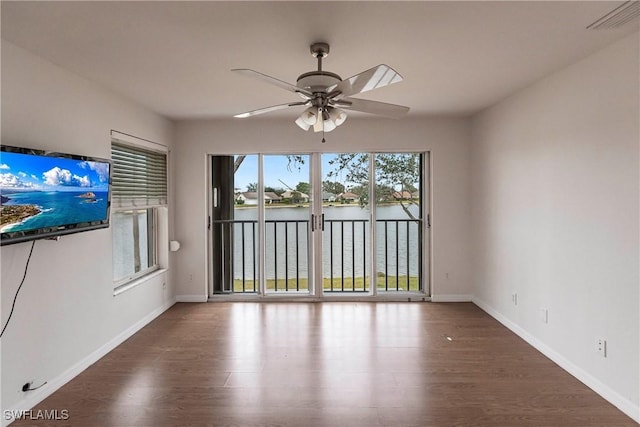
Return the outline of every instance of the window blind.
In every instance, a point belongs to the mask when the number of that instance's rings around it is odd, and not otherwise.
[[[116,207],[137,206],[167,205],[167,158],[166,153],[152,151],[112,141],[111,149],[112,167],[112,202]]]

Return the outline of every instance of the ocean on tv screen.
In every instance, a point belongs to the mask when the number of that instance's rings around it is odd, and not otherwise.
[[[108,190],[109,182],[109,163],[39,155],[8,152],[3,151],[0,158],[0,229],[2,233],[34,230],[44,228],[53,228],[82,223],[90,223],[107,219],[109,200]]]

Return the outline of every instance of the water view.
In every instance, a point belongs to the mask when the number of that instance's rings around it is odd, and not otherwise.
[[[66,224],[97,221],[105,219],[108,206],[108,192],[67,192],[31,191],[25,192],[4,193],[2,207],[2,232],[29,230],[46,227],[54,227]],[[31,206],[35,207],[33,211],[22,215],[18,212],[12,217],[9,213],[13,207],[19,208],[23,211]]]
[[[323,248],[322,267],[325,290],[366,290],[369,284],[370,263],[369,244],[371,238],[369,226],[369,210],[356,205],[350,206],[324,206],[325,226],[323,237]],[[265,271],[267,280],[275,282],[283,289],[288,283],[290,288],[300,284],[306,289],[309,276],[309,243],[308,239],[309,211],[307,207],[267,207],[265,231],[266,254]],[[407,290],[407,279],[413,284],[412,290],[417,290],[417,279],[420,273],[419,252],[420,222],[410,220],[400,205],[377,206],[376,243],[376,273],[379,288],[391,287],[395,289],[397,281]],[[252,290],[254,278],[258,277],[258,268],[254,253],[257,249],[257,227],[253,222],[257,217],[257,209],[248,207],[235,210],[235,221],[252,221],[234,225],[234,279],[237,287],[242,281],[249,282]]]
[[[264,269],[267,291],[307,291],[314,266],[321,271],[324,292],[369,291],[374,275],[378,290],[420,290],[422,226],[420,218],[423,155],[419,153],[323,153],[295,155],[238,155],[233,158],[234,209],[232,219],[222,214],[216,218],[225,231],[218,234],[224,238],[233,230],[231,255],[222,262],[231,262],[230,269],[220,268],[218,272],[232,270],[233,292],[255,292],[258,288],[260,250],[258,240],[258,187],[263,186],[265,221],[263,227],[265,260]],[[322,260],[310,260],[312,228],[309,203],[323,203]],[[312,159],[320,168],[320,180],[313,182]],[[376,227],[370,225],[370,209],[376,209]],[[320,186],[320,199],[313,201],[313,190]]]

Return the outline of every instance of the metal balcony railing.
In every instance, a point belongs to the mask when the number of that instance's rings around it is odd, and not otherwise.
[[[380,262],[378,263],[377,278],[377,286],[379,290],[390,291],[421,291],[422,275],[422,238],[423,232],[421,219],[386,219],[376,221],[377,225],[376,231],[377,235],[378,261],[382,260],[384,271],[380,271]],[[383,245],[383,253],[380,257],[381,247]]]
[[[365,292],[369,291],[370,279],[367,274],[367,261],[368,255],[367,238],[368,232],[367,228],[369,221],[364,219],[342,220],[325,220],[323,252],[323,260],[328,260],[328,264],[323,261],[323,284],[325,292]]]
[[[323,261],[321,266],[323,273],[323,288],[325,292],[369,292],[371,281],[368,268],[370,233],[367,219],[327,219],[325,223],[323,238]],[[385,219],[376,221],[376,283],[379,291],[421,291],[422,275],[422,219]],[[300,292],[309,290],[309,241],[310,220],[265,220],[265,237],[266,241],[265,266],[267,285],[267,292]],[[232,273],[233,280],[232,289],[234,293],[256,293],[258,289],[258,220],[225,220],[215,222],[225,228],[224,235],[233,240]]]

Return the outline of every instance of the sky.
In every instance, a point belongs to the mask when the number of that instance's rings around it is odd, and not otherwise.
[[[109,163],[84,161],[67,158],[53,157],[23,154],[3,151],[0,155],[0,188],[7,189],[14,189],[50,191],[72,191],[107,190],[109,182]]]

